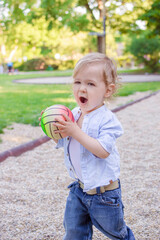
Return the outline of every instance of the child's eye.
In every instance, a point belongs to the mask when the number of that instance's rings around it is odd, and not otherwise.
[[[95,84],[93,83],[88,83],[89,86],[95,86]]]
[[[78,81],[74,81],[74,84],[80,84],[82,82]]]

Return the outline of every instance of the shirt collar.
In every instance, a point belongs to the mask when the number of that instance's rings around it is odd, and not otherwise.
[[[106,105],[104,103],[102,106],[92,111],[84,116],[84,118],[88,117],[92,117],[94,114],[98,114],[97,113],[102,111],[103,110],[107,109]],[[77,113],[75,117],[75,121],[77,121],[79,118],[81,114],[81,110],[79,106]]]

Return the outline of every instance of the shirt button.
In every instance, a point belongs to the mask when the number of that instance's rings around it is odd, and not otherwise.
[[[67,155],[68,156],[69,156],[68,152]]]

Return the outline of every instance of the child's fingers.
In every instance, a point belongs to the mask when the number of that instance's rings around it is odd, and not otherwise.
[[[40,123],[39,122],[39,126],[41,126],[41,117],[39,117],[38,119]],[[42,117],[42,113],[43,114],[45,110],[43,110],[41,111],[41,115]]]
[[[66,121],[71,121],[71,120],[68,115],[64,114],[62,114]]]
[[[63,126],[63,124],[58,121],[59,122],[53,122],[53,125],[59,128],[59,130],[61,130]],[[63,122],[65,122],[64,120]]]
[[[63,113],[64,118],[68,121],[71,121],[70,117],[68,115],[64,114]]]
[[[41,126],[41,117],[38,118],[39,122],[39,126]]]
[[[45,110],[42,110],[41,113],[41,117],[42,115],[43,114]]]
[[[56,117],[55,120],[59,123],[63,125],[65,124],[65,120],[59,117]]]
[[[60,133],[62,133],[62,130],[55,130],[54,132],[55,134]]]
[[[41,115],[42,117],[42,115],[44,112],[44,110],[41,111]],[[39,116],[38,120],[41,121],[41,117],[40,118]]]

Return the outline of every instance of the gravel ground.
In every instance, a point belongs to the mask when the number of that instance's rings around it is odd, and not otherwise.
[[[64,232],[62,223],[65,204],[68,193],[67,187],[71,180],[68,175],[63,162],[63,150],[55,150],[53,141],[52,140],[30,151],[25,153],[18,157],[10,157],[0,164],[0,214],[1,218],[0,223],[0,240],[58,240],[62,239]],[[159,240],[160,232],[157,226],[160,226],[159,202],[160,196],[159,191],[160,183],[159,162],[160,150],[159,146],[160,132],[160,92],[159,94],[127,108],[121,111],[116,114],[124,127],[125,134],[118,140],[117,144],[121,157],[121,178],[123,200],[125,207],[125,218],[126,222],[132,229],[137,240]],[[14,124],[5,130],[4,134],[0,136],[2,142],[0,145],[0,151],[6,150],[12,147],[45,135],[39,127],[33,127],[29,125],[18,124]],[[143,96],[139,93],[138,94],[124,99],[117,99],[110,104],[111,110],[114,106]],[[94,235],[93,240],[103,240],[108,239],[101,234],[98,230],[94,229]]]

